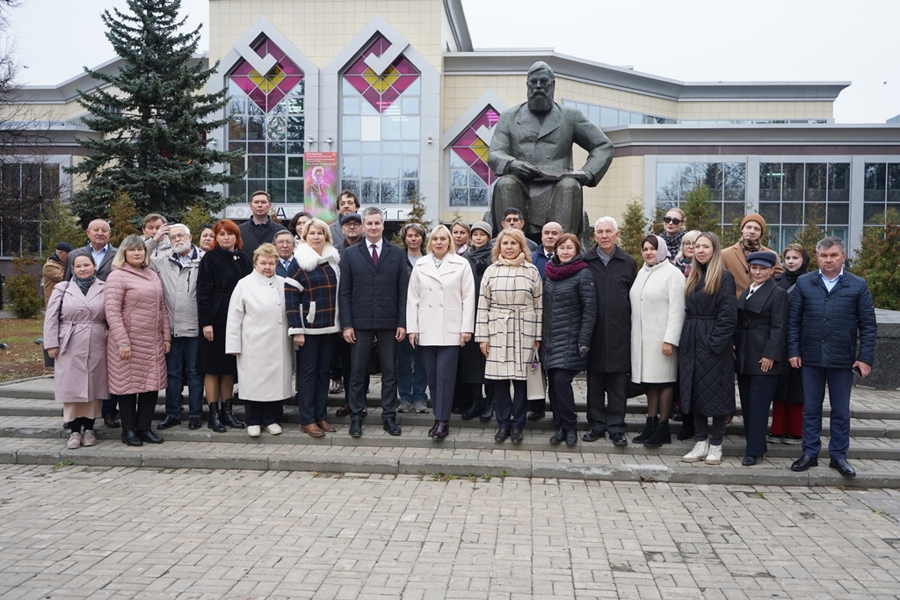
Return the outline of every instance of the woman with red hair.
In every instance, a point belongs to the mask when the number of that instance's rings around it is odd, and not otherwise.
[[[204,254],[199,267],[197,285],[197,300],[199,324],[201,328],[197,357],[197,370],[204,374],[204,384],[209,410],[208,428],[218,433],[227,432],[226,426],[243,429],[245,425],[234,417],[231,402],[237,369],[235,357],[227,354],[225,350],[225,336],[229,301],[237,283],[252,272],[253,268],[250,258],[241,250],[242,242],[239,227],[230,219],[221,219],[212,227],[215,234],[215,243],[211,251]]]

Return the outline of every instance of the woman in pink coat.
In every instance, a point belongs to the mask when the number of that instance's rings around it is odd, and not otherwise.
[[[123,442],[130,446],[142,446],[144,442],[159,444],[164,441],[151,431],[151,422],[159,391],[167,386],[167,373],[165,357],[170,348],[170,327],[160,281],[156,273],[149,268],[149,256],[142,238],[137,235],[130,235],[121,243],[113,261],[113,269],[106,281],[105,311],[109,327],[107,350],[109,390],[112,398],[119,403]]]
[[[106,345],[107,341],[107,325],[105,317],[105,282],[95,277],[95,265],[90,255],[76,256],[73,262],[74,277],[69,282],[61,282],[55,286],[46,310],[43,336],[45,349],[55,361],[54,384],[56,401],[62,403],[65,426],[70,432],[67,448],[73,449],[95,445],[94,422],[101,414],[101,400],[108,397]]]

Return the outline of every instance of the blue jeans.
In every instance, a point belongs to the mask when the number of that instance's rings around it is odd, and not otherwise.
[[[426,391],[428,382],[423,355],[420,346],[413,349],[408,340],[405,339],[398,343],[397,360],[397,370],[398,390],[401,401],[415,402],[428,400]]]
[[[198,337],[172,337],[170,353],[166,354],[167,374],[168,381],[165,398],[167,416],[180,419],[181,415],[182,395],[184,384],[182,375],[185,369],[187,374],[189,418],[202,418],[204,380],[195,367],[198,344]]]
[[[803,416],[803,434],[802,451],[804,456],[818,457],[821,447],[822,415],[826,381],[827,381],[831,408],[829,453],[832,460],[846,459],[849,446],[850,418],[849,402],[854,376],[850,368],[829,368],[804,365],[801,369],[804,399]]]

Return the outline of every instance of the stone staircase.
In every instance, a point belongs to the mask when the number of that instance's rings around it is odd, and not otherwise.
[[[492,477],[517,476],[553,478],[764,485],[841,485],[859,487],[900,487],[900,392],[857,389],[853,390],[850,459],[859,476],[849,481],[827,467],[827,450],[820,456],[820,466],[804,473],[791,473],[789,465],[801,452],[797,445],[770,444],[766,459],[750,469],[739,465],[744,452],[743,425],[737,416],[723,443],[725,459],[721,466],[682,463],[680,457],[691,449],[692,441],[677,442],[651,450],[637,443],[615,448],[608,439],[569,448],[547,443],[553,428],[549,417],[527,426],[523,444],[494,443],[495,422],[464,421],[454,414],[449,438],[434,443],[426,434],[433,421],[433,415],[399,415],[404,435],[393,438],[381,430],[377,377],[373,378],[369,398],[369,413],[360,439],[347,436],[348,418],[329,417],[338,431],[323,438],[312,438],[301,431],[296,405],[285,405],[284,434],[250,439],[242,429],[218,435],[205,428],[188,431],[185,411],[182,426],[159,433],[166,443],[133,448],[120,443],[120,430],[106,430],[98,420],[97,447],[66,450],[60,405],[53,400],[53,379],[45,377],[0,384],[0,463],[218,469],[283,470],[352,473],[422,474],[437,477]],[[644,397],[628,400],[629,439],[643,428],[646,408]],[[343,400],[342,395],[329,397],[330,416]],[[576,379],[576,399],[585,397],[585,381]],[[164,418],[163,397],[161,393],[154,421]],[[243,407],[238,405],[235,412],[241,419]],[[583,420],[584,405],[577,407]],[[673,422],[674,433],[681,425]]]

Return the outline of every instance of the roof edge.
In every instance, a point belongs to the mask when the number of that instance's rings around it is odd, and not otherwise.
[[[444,9],[449,21],[457,46],[461,52],[471,52],[473,47],[464,11],[461,0],[443,0]]]

